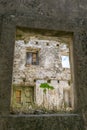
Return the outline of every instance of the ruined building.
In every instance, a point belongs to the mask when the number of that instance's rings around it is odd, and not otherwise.
[[[44,108],[48,110],[71,110],[73,106],[73,100],[72,102],[73,94],[73,81],[71,78],[71,66],[70,68],[71,55],[72,49],[71,51],[72,38],[70,37],[61,38],[49,36],[45,36],[40,34],[34,34],[30,33],[28,37],[29,41],[21,40],[16,40],[15,45],[14,55],[13,74],[12,93],[12,109],[15,111],[21,111],[28,112],[31,110],[43,109]],[[54,90],[47,90],[46,94],[45,95],[42,88],[40,88],[41,83],[47,83],[54,87]]]
[[[0,130],[87,130],[87,0],[0,0]]]

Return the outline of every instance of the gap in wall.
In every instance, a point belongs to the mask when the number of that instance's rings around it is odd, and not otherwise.
[[[11,113],[16,114],[16,113],[33,114],[57,113],[60,112],[71,112],[73,109],[74,104],[73,100],[74,96],[73,89],[74,88],[73,75],[72,70],[73,72],[72,50],[72,46],[73,40],[72,35],[71,33],[67,33],[49,30],[32,29],[24,28],[17,28],[16,31],[16,35],[14,52],[13,71],[12,85],[11,102]]]

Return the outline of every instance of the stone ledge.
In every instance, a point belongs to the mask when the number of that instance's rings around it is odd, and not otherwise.
[[[66,113],[68,114],[64,113],[66,114],[18,114],[12,115],[12,114],[4,116],[5,115],[0,115],[0,118],[8,118],[10,117],[13,118],[11,117],[16,118],[22,117],[20,118],[25,117],[82,117],[78,114],[70,114]]]
[[[77,114],[45,114],[41,115],[12,115],[0,116],[0,130],[85,130],[84,127],[84,125],[83,120],[81,116]]]

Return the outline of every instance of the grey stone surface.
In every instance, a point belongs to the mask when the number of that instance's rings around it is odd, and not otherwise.
[[[21,115],[20,116],[14,115],[16,116],[11,116],[11,115],[7,117],[6,116],[2,116],[2,118],[0,118],[0,125],[2,129],[3,130],[31,130],[29,129],[34,130],[40,130],[38,129],[43,130],[84,130],[83,123],[83,122],[80,116],[76,115],[66,115],[68,114],[62,115],[64,114],[60,115],[54,114],[56,115],[38,115],[40,116],[36,115],[28,116],[29,115],[25,116]]]
[[[74,1],[66,0],[53,0],[55,1],[47,0],[17,0],[14,1],[10,0],[0,0],[0,15],[2,15],[0,27],[1,34],[0,41],[0,114],[3,115],[8,115],[10,112],[10,106],[12,75],[14,47],[15,36],[16,26],[26,27],[30,28],[47,29],[67,32],[72,32],[73,34],[73,49],[74,65],[75,91],[75,108],[76,112],[82,114],[85,124],[85,129],[87,129],[87,1],[85,0],[72,0]],[[21,118],[21,122],[17,119],[13,118],[13,126],[9,127],[8,123],[9,119],[2,118],[1,121],[2,125],[0,125],[0,130],[5,130],[9,129],[18,130],[29,129],[29,126],[25,128],[20,125],[24,123],[25,123],[26,120]],[[42,129],[47,130],[51,129],[54,130],[58,129],[62,130],[67,129],[64,125],[60,127],[59,126],[57,118],[54,119],[49,117],[45,119],[49,121],[49,126],[54,123],[53,127],[47,127],[47,126]],[[34,125],[30,128],[34,129],[38,129],[42,127],[44,123],[42,123],[46,120],[42,119],[44,121],[40,120],[37,122],[40,122],[40,126]],[[79,121],[74,122],[75,120],[73,122],[72,128],[70,128],[70,125],[66,123],[68,125],[68,129],[71,130],[77,130],[76,126],[75,128],[75,123],[79,124]],[[26,119],[29,121],[29,118]],[[36,118],[34,121],[37,121]],[[58,34],[60,35],[60,31]],[[70,117],[69,122],[71,119]],[[17,124],[17,126],[14,125]],[[81,129],[84,130],[84,128]],[[17,123],[15,122],[18,121]]]

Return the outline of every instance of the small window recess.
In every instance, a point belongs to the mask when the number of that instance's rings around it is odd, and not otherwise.
[[[49,46],[49,43],[47,41],[46,45]]]
[[[61,81],[57,80],[58,83],[61,83],[59,82]]]
[[[38,41],[36,41],[36,45],[38,45]]]
[[[59,47],[59,44],[56,44],[57,47]]]
[[[48,81],[47,79],[47,83],[51,83],[51,82],[50,78]]]
[[[39,62],[38,51],[34,52],[27,52],[26,55],[26,65],[39,65]]]

